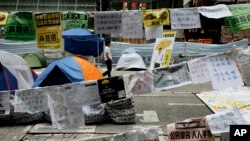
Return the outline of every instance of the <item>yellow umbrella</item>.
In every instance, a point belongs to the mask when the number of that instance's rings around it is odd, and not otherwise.
[[[160,48],[163,49],[167,48],[171,45],[172,41],[167,39],[162,39],[161,41],[157,43],[156,48],[158,51]]]

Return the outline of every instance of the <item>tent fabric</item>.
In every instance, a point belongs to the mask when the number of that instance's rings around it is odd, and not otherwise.
[[[19,56],[8,52],[2,51],[0,51],[0,61],[1,65],[0,72],[0,76],[2,81],[0,81],[1,89],[0,88],[1,91],[8,90],[27,89],[31,88],[33,83],[34,83],[34,79],[36,79],[36,77],[32,71],[23,58]]]
[[[104,39],[99,37],[98,35],[92,34],[90,33],[88,29],[69,29],[71,30],[64,31],[62,35],[63,35],[64,41],[64,50],[74,54],[78,54],[86,56],[96,56],[94,57],[101,55],[101,54],[103,51],[104,43]]]
[[[40,68],[45,67],[47,66],[47,62],[46,61],[45,56],[44,56],[40,53],[28,53],[24,55],[23,56],[23,57],[29,66],[29,67],[34,68]]]
[[[54,62],[47,67],[39,76],[34,83],[32,87],[40,87],[56,85],[60,85],[64,84],[69,83],[79,82],[87,80],[94,80],[101,79],[103,78],[102,74],[94,65],[80,57],[68,57],[61,59]]]
[[[145,64],[141,56],[138,54],[139,52],[132,48],[129,48],[125,50],[124,49],[123,53],[119,59],[116,66],[116,70],[142,70],[147,69]]]

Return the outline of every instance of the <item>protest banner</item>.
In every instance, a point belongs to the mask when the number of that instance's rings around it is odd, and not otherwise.
[[[76,28],[88,28],[88,18],[87,13],[80,11],[65,11],[67,12],[62,12],[62,27],[63,31]]]
[[[147,10],[143,11],[143,19],[144,27],[159,26],[168,25],[170,24],[170,20],[169,11],[168,9],[158,9],[156,10]]]
[[[9,15],[4,28],[5,30],[5,36],[4,34],[5,39],[14,40],[21,40],[25,41],[30,40],[34,40],[36,39],[35,32],[35,27],[33,15],[31,12],[11,12]]]
[[[49,13],[36,13],[35,16],[36,29],[37,39],[37,48],[40,49],[61,49],[62,47],[62,40],[61,21],[61,14],[58,12],[51,12]]]
[[[94,13],[94,25],[95,33],[105,34],[114,33],[122,33],[122,12],[120,11],[101,11],[103,12],[98,12]]]

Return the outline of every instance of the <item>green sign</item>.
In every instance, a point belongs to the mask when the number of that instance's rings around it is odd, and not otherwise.
[[[77,28],[88,28],[88,17],[86,13],[84,12],[74,11],[76,12],[63,12],[62,17],[62,25],[63,31],[70,29]]]
[[[5,30],[5,39],[14,40],[21,40],[25,41],[30,40],[35,40],[36,38],[35,27],[33,14],[30,12],[12,12],[8,17],[7,21],[4,28]]]
[[[234,32],[241,30],[249,29],[250,27],[250,4],[237,4],[235,5],[230,5],[228,6],[230,10],[233,15],[234,16],[228,17],[228,19],[229,23],[232,30]]]

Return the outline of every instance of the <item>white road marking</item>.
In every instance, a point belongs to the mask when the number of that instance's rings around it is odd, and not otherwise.
[[[168,103],[169,106],[204,106],[204,104],[200,104],[190,103]]]
[[[140,121],[145,122],[159,122],[159,119],[157,114],[156,111],[143,111],[143,120]]]

